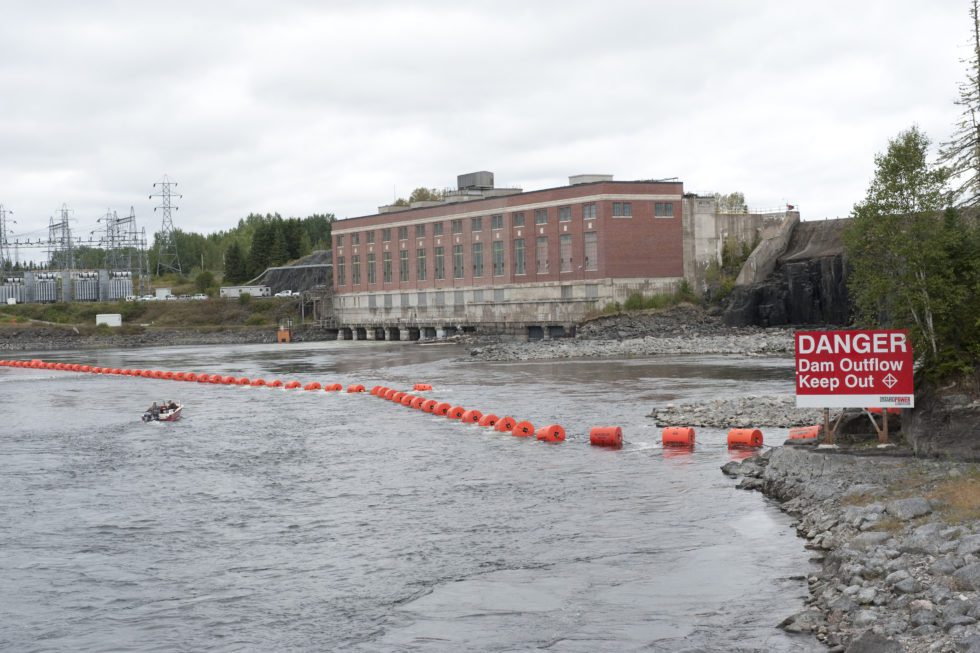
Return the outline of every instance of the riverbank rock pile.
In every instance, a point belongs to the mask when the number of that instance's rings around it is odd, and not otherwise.
[[[620,340],[597,340],[569,339],[547,340],[516,343],[502,343],[471,349],[471,356],[477,360],[494,361],[518,361],[575,358],[629,358],[668,354],[727,354],[749,356],[785,355],[793,352],[792,332],[771,330],[741,335],[703,336],[693,333],[689,336],[659,337],[650,336]]]
[[[946,653],[957,651],[980,651],[980,531],[974,518],[975,504],[963,515],[961,503],[980,487],[976,472],[962,464],[901,458],[828,453],[784,447],[722,467],[726,475],[743,477],[739,488],[758,489],[783,502],[780,508],[797,518],[796,529],[817,554],[813,560],[821,568],[808,576],[809,594],[807,610],[787,617],[779,626],[790,632],[812,633],[834,652],[879,651]]]
[[[585,322],[577,329],[577,338],[584,339],[609,340],[638,338],[646,336],[666,337],[671,336],[685,336],[695,334],[700,336],[746,334],[761,330],[753,327],[737,328],[726,326],[718,315],[714,315],[701,307],[690,304],[682,304],[668,309],[634,311],[598,317]]]
[[[679,425],[721,428],[774,427],[792,427],[822,424],[822,411],[818,409],[800,409],[795,407],[795,399],[791,394],[778,396],[749,396],[721,399],[689,404],[669,404],[653,409],[649,416],[655,420],[658,426],[674,426]]]

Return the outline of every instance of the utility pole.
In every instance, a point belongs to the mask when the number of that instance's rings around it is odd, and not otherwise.
[[[9,234],[7,226],[7,214],[13,214],[13,211],[5,209],[4,205],[0,203],[0,272],[13,267],[14,263],[11,259],[10,253]]]
[[[56,223],[53,217],[49,219],[49,235],[48,239],[49,255],[49,266],[54,267],[60,267],[60,269],[70,270],[74,268],[74,255],[69,216],[72,211],[64,203],[59,211],[59,219]],[[60,262],[55,261],[60,258]]]
[[[162,182],[153,183],[153,189],[160,189],[149,196],[150,200],[155,197],[161,197],[161,205],[153,209],[160,209],[162,213],[162,224],[157,243],[158,256],[156,274],[160,275],[165,271],[171,271],[182,274],[177,247],[175,229],[172,221],[171,212],[179,208],[172,205],[172,199],[175,197],[179,199],[183,196],[172,192],[172,187],[177,187],[177,182],[171,182],[165,174]]]

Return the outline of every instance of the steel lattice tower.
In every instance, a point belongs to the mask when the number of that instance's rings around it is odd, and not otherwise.
[[[49,235],[48,239],[49,255],[49,265],[53,268],[58,267],[69,270],[74,268],[74,255],[69,218],[70,210],[65,203],[59,211],[60,219],[56,223],[53,217],[49,219]],[[63,254],[60,265],[56,267],[56,259],[58,254]]]
[[[6,210],[4,206],[0,203],[0,271],[5,270],[8,266],[12,268],[14,264],[10,256],[10,250],[9,237],[7,225],[7,213],[12,214],[13,211]]]
[[[175,231],[171,215],[171,211],[179,208],[172,205],[172,199],[183,197],[172,192],[172,187],[176,187],[177,183],[172,181],[165,175],[163,181],[152,184],[155,190],[159,185],[159,191],[149,195],[150,199],[157,197],[161,197],[161,205],[154,208],[154,212],[159,208],[162,212],[162,226],[158,235],[157,250],[158,257],[156,274],[159,276],[163,271],[173,271],[178,274],[182,274],[177,248]]]

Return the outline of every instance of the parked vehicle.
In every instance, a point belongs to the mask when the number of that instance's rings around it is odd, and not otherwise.
[[[296,294],[298,295],[298,293],[293,293],[291,290],[285,290],[278,292],[273,296],[280,297],[290,297]]]
[[[206,294],[200,293],[196,293],[198,294],[194,294],[191,298],[193,300],[207,300],[208,296]]]

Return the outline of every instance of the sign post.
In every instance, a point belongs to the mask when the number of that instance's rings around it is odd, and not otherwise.
[[[914,407],[913,360],[911,344],[906,330],[855,330],[851,331],[801,331],[795,333],[796,407],[822,407],[824,411],[825,444],[833,444],[835,431],[840,419],[831,427],[829,413],[830,407],[881,407],[883,415],[883,426],[880,430],[875,424],[881,444],[888,441],[888,417],[889,409]]]

